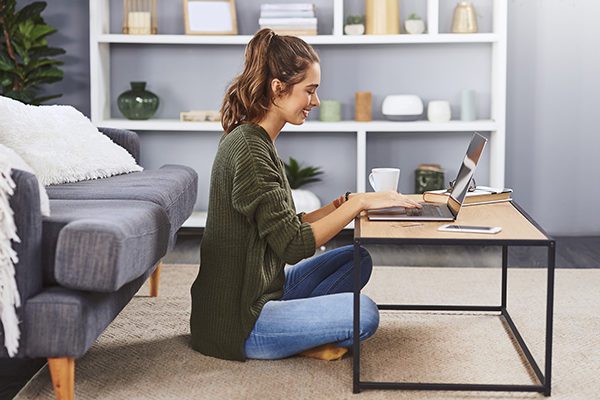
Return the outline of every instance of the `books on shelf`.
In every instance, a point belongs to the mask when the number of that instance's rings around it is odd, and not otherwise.
[[[317,20],[315,12],[315,6],[311,3],[301,3],[273,4],[270,3],[266,4],[262,4],[259,20],[260,29],[269,28],[282,35],[317,35]]]
[[[261,11],[278,11],[282,10],[289,11],[299,11],[306,10],[310,11],[311,9],[313,12],[315,7],[313,3],[286,3],[288,4],[282,3],[265,3],[261,5]]]
[[[467,192],[463,205],[464,206],[497,203],[511,201],[512,199],[512,194],[513,190],[508,188],[493,188],[485,186],[477,186],[475,190],[471,192]],[[448,202],[449,192],[445,190],[436,190],[434,191],[428,191],[423,193],[423,198],[424,202],[442,203]]]

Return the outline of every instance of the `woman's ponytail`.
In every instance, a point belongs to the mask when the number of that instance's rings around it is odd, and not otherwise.
[[[221,122],[226,135],[242,123],[260,121],[266,114],[273,100],[270,84],[273,79],[277,78],[285,84],[286,90],[290,90],[293,85],[301,81],[304,77],[306,69],[313,63],[319,62],[319,58],[312,47],[299,38],[291,36],[279,36],[270,29],[266,28],[257,32],[246,47],[245,54],[245,63],[243,72],[235,78],[226,91],[221,108]]]

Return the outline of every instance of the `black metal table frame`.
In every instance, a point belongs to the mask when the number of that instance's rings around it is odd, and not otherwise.
[[[528,215],[517,204],[513,202],[514,207],[533,224],[549,240],[530,240],[458,239],[376,238],[370,238],[360,239],[360,225],[357,223],[354,241],[354,300],[353,351],[353,393],[359,393],[363,389],[439,390],[468,391],[540,392],[547,396],[551,395],[552,330],[553,326],[553,305],[555,261],[555,241]],[[408,382],[388,382],[360,381],[360,342],[359,337],[360,315],[360,294],[361,290],[360,271],[360,244],[401,244],[408,244],[431,245],[445,245],[502,246],[502,262],[501,303],[497,306],[441,305],[408,305],[392,304],[378,305],[379,310],[447,311],[498,312],[508,325],[511,333],[535,374],[540,383],[528,385],[494,384],[440,383]],[[545,368],[543,374],[507,310],[507,290],[508,246],[534,246],[547,247],[546,331],[545,336]]]

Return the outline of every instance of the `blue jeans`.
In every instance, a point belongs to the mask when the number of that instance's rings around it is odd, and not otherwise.
[[[281,299],[269,301],[265,304],[253,329],[245,342],[245,353],[247,358],[256,359],[274,359],[285,358],[311,348],[332,342],[339,346],[351,346],[353,342],[353,245],[334,249],[285,269],[284,293]],[[374,334],[379,324],[379,314],[377,306],[370,298],[361,294],[360,303],[360,340],[364,340]],[[369,279],[372,271],[372,260],[367,250],[361,247],[361,287],[365,286]]]

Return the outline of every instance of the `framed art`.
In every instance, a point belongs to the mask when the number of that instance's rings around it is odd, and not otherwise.
[[[238,34],[237,25],[237,20],[235,8],[235,0],[184,0],[184,8],[185,30],[185,34],[212,35],[225,35],[229,34],[234,35]]]

